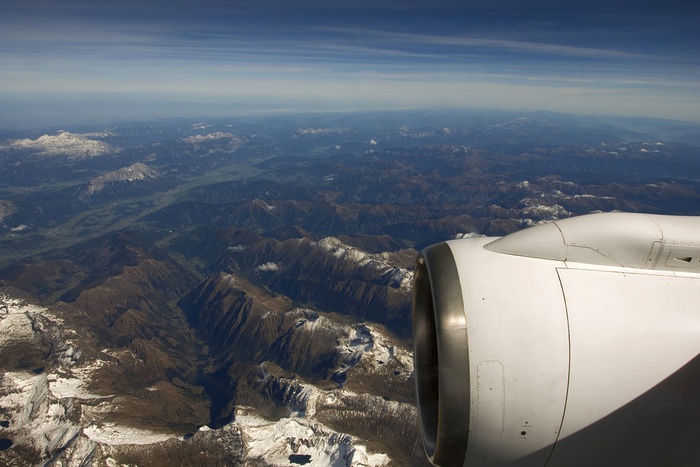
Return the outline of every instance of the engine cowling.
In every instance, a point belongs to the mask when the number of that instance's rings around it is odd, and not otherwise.
[[[532,466],[614,465],[700,465],[700,255],[700,218],[620,213],[606,213],[555,221],[499,238],[473,238],[445,242],[423,249],[417,260],[414,282],[413,327],[415,371],[421,430],[426,454],[435,466],[517,465]]]

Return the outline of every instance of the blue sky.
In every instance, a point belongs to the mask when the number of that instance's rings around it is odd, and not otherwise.
[[[435,107],[518,110],[544,110],[593,115],[623,115],[700,120],[700,5],[683,2],[526,0],[432,1],[361,0],[341,2],[314,0],[201,1],[5,0],[0,13],[0,93],[4,96],[35,96],[35,103],[69,101],[100,102],[108,113],[107,101],[197,102],[202,112],[222,105],[307,110],[334,110]]]

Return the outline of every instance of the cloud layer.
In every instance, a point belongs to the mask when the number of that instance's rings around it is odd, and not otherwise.
[[[528,2],[510,1],[374,2],[264,1],[249,5],[235,2],[91,2],[75,0],[56,5],[54,1],[9,2],[0,20],[0,93],[117,93],[133,95],[140,93],[168,93],[172,96],[212,96],[231,101],[260,101],[269,106],[340,109],[433,106],[504,108],[669,117],[700,120],[700,68],[698,6],[672,2],[635,4],[634,11],[623,3],[593,1],[574,6],[547,0]]]

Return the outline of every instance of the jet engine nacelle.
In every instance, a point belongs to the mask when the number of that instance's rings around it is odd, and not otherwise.
[[[571,218],[529,228],[501,238],[478,238],[449,241],[426,248],[418,256],[414,281],[413,326],[415,371],[421,430],[426,454],[433,464],[443,466],[515,465],[519,466],[700,465],[700,217],[607,213]]]

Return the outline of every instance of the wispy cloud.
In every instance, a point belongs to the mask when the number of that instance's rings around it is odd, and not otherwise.
[[[408,48],[418,45],[444,46],[474,49],[497,49],[536,54],[569,57],[617,58],[660,58],[656,56],[628,52],[611,49],[592,48],[581,46],[575,46],[515,40],[497,39],[482,37],[454,36],[446,36],[384,31],[357,28],[339,27],[330,28],[326,27],[316,27],[320,31],[324,31],[335,34],[341,34],[365,38],[375,38],[380,39],[385,43],[400,45]],[[445,50],[446,54],[452,52]]]
[[[645,28],[659,32],[648,7],[639,7],[638,19],[600,2],[600,11],[584,12],[581,7],[556,5],[551,0],[539,0],[537,12],[515,0],[468,1],[442,0],[432,9],[421,1],[359,1],[351,5],[329,4],[320,0],[289,1],[263,0],[245,8],[243,3],[206,1],[203,6],[189,0],[165,7],[158,2],[92,2],[69,0],[57,8],[54,2],[40,0],[10,1],[0,21],[0,92],[146,93],[165,92],[181,95],[220,95],[229,98],[314,102],[320,105],[435,106],[520,107],[580,111],[638,111],[641,107],[688,115],[699,98],[700,56],[684,37],[697,35],[679,13],[664,18],[675,18],[680,30],[651,36]]]

